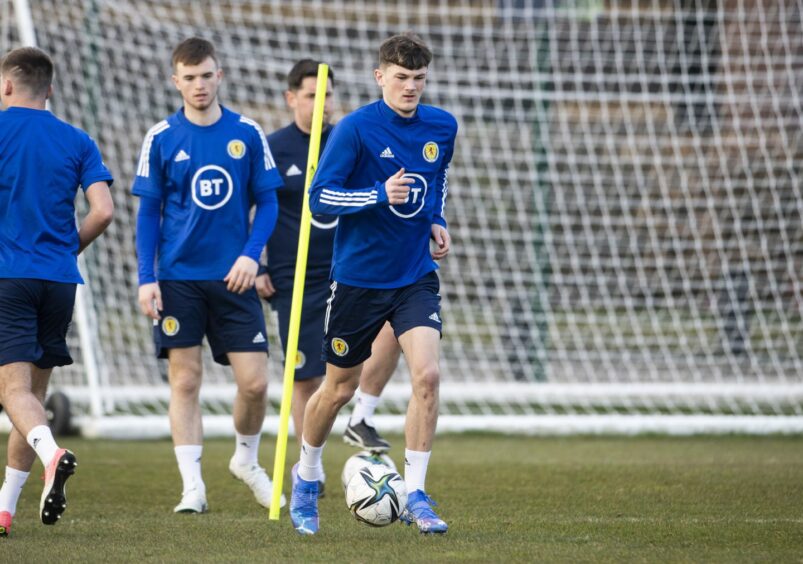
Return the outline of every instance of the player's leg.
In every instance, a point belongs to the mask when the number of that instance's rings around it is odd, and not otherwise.
[[[0,536],[7,536],[10,531],[12,518],[15,514],[18,501],[24,485],[29,475],[37,454],[16,427],[12,427],[7,444],[7,462],[3,484],[0,490]],[[32,393],[43,406],[51,371],[32,367],[31,372],[31,381]]]
[[[202,283],[210,306],[206,332],[215,362],[232,365],[237,390],[234,403],[235,450],[229,462],[229,470],[234,477],[244,482],[262,506],[269,507],[272,497],[272,483],[265,469],[259,465],[258,457],[267,400],[267,363],[268,347],[265,321],[260,300],[254,288],[242,294],[230,292],[223,281],[212,281]],[[281,496],[280,506],[286,505],[286,498]]]
[[[297,480],[293,487],[290,508],[291,519],[296,530],[301,534],[315,534],[318,529],[318,520],[317,501],[319,493],[319,482],[323,477],[322,455],[325,443],[339,410],[351,399],[359,381],[361,364],[344,368],[327,363],[327,372],[322,384],[307,402],[304,419],[300,459],[297,465]]]
[[[299,446],[301,445],[305,410],[309,400],[312,396],[319,388],[324,380],[323,375],[302,380],[296,380],[294,383],[291,408],[291,412]]]
[[[168,381],[170,388],[170,401],[168,411],[175,456],[182,481],[182,499],[174,509],[176,513],[205,513],[208,509],[205,484],[202,478],[201,463],[203,448],[202,420],[199,399],[202,377],[202,362],[201,347],[207,316],[205,297],[199,282],[166,280],[160,282],[163,306],[161,323],[154,326],[153,334],[157,358],[168,358]]]
[[[371,356],[364,364],[358,389],[356,393],[356,403],[343,436],[346,443],[368,450],[378,452],[385,452],[390,449],[390,444],[377,433],[373,421],[373,415],[383,389],[395,371],[400,356],[401,350],[390,323],[386,323],[373,342]]]
[[[40,518],[44,524],[55,524],[66,508],[65,482],[74,473],[77,462],[73,453],[57,445],[48,425],[44,405],[44,400],[53,366],[72,364],[66,342],[66,335],[72,316],[76,284],[56,283],[38,280],[23,280],[5,279],[0,282],[0,402],[5,408],[15,430],[9,438],[9,464],[19,465],[21,471],[30,470],[33,460],[33,453],[41,459],[45,469],[44,486],[40,501]]]
[[[322,356],[327,360],[326,376],[321,386],[308,401],[304,417],[301,451],[298,467],[298,480],[293,489],[290,507],[291,519],[297,531],[302,534],[315,534],[318,529],[318,513],[317,509],[318,481],[322,473],[322,451],[338,412],[351,399],[358,384],[362,364],[371,355],[371,344],[387,319],[390,309],[382,300],[390,292],[359,288],[333,283],[327,307]],[[373,308],[367,311],[364,304],[372,304]]]
[[[262,430],[265,415],[267,392],[267,355],[263,352],[229,352],[228,357],[231,364],[237,385],[237,390],[234,406],[234,424],[236,436],[235,451],[229,463],[229,469],[233,476],[241,480],[249,486],[258,502],[269,509],[272,498],[272,483],[264,468],[259,465],[258,456]],[[287,500],[282,496],[279,506],[284,506]]]
[[[410,371],[412,393],[406,418],[405,480],[408,491],[408,504],[401,518],[408,525],[415,522],[421,533],[445,533],[449,526],[431,509],[436,503],[426,494],[425,480],[438,418],[440,371],[439,367],[441,326],[439,286],[437,275],[433,272],[418,281],[403,291],[392,321]]]
[[[202,476],[202,464],[203,442],[202,419],[199,397],[202,379],[202,358],[200,346],[172,348],[168,350],[168,380],[170,387],[170,399],[168,412],[175,456],[182,481],[182,499],[174,509],[175,513],[203,513],[207,511],[206,488]]]

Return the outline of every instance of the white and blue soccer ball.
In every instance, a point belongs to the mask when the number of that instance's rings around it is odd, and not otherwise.
[[[361,469],[373,464],[381,464],[387,466],[396,472],[396,466],[392,459],[387,454],[379,453],[375,453],[368,451],[362,451],[348,458],[345,464],[341,476],[341,480],[345,492],[349,482],[355,473]]]
[[[407,503],[407,491],[405,483],[401,476],[393,469],[383,464],[373,464],[362,468],[353,475],[348,483],[346,490],[346,502],[351,512],[357,520],[366,524],[377,527],[386,526],[398,520]]]

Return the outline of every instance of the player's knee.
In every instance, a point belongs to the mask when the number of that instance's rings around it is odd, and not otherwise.
[[[414,386],[416,393],[430,395],[437,393],[440,381],[440,371],[437,365],[429,365],[417,370],[413,377]]]
[[[338,409],[348,403],[354,395],[358,385],[358,380],[356,381],[349,380],[347,381],[340,382],[330,388],[330,392],[329,394],[330,400]]]
[[[267,391],[267,379],[264,377],[255,377],[248,380],[238,386],[238,391],[250,401],[262,401],[266,397]]]
[[[196,374],[186,371],[178,370],[170,374],[170,386],[172,394],[187,398],[198,397],[201,385],[201,379]]]

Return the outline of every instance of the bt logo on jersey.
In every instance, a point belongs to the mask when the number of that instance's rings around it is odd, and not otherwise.
[[[389,207],[390,211],[399,217],[404,218],[409,218],[418,214],[424,206],[428,187],[427,181],[423,176],[413,173],[405,173],[404,177],[413,179],[415,183],[408,185],[410,189],[407,200],[404,204],[392,205]]]
[[[192,197],[194,202],[200,207],[207,210],[214,210],[220,208],[226,204],[231,197],[233,192],[233,184],[231,176],[226,170],[219,166],[215,165],[207,165],[197,170],[192,179]]]

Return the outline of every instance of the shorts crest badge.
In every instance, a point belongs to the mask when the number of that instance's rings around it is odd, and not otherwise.
[[[229,141],[227,147],[227,151],[230,156],[235,159],[240,159],[244,156],[246,151],[246,147],[243,141],[236,139]]]
[[[306,363],[306,358],[305,354],[301,351],[297,351],[296,356],[296,358],[295,369],[298,370],[304,367]]]
[[[168,316],[163,319],[162,324],[162,330],[165,335],[170,336],[174,336],[179,332],[180,326],[179,322],[174,316]]]
[[[332,349],[336,355],[340,356],[344,356],[348,353],[349,347],[345,340],[338,338],[334,338],[331,342]]]
[[[428,162],[432,163],[436,161],[438,157],[439,153],[439,147],[435,142],[431,141],[425,144],[423,148],[423,158]]]

